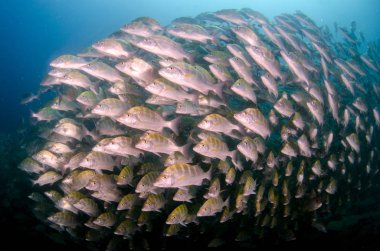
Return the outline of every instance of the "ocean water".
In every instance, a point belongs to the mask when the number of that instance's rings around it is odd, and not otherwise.
[[[15,0],[13,1],[1,1],[0,8],[2,13],[0,29],[1,33],[6,35],[0,40],[2,51],[1,61],[0,90],[1,95],[0,100],[1,107],[7,107],[0,115],[0,120],[5,122],[0,125],[0,131],[12,132],[21,122],[21,118],[28,119],[31,108],[20,105],[19,101],[25,93],[32,92],[36,90],[48,70],[48,65],[50,61],[60,55],[67,53],[76,53],[98,40],[105,37],[125,24],[138,17],[143,16],[153,17],[165,25],[175,18],[185,16],[193,16],[206,11],[214,11],[225,8],[236,8],[249,7],[259,11],[269,18],[282,13],[293,13],[297,10],[301,10],[310,17],[319,25],[328,25],[332,28],[335,21],[338,25],[347,26],[353,21],[357,22],[358,30],[363,32],[368,41],[379,39],[380,29],[378,22],[380,15],[380,5],[378,1],[374,0],[355,1],[333,0],[313,0],[309,1],[295,0],[286,1],[276,0],[271,1],[257,0],[222,1],[218,0],[203,1],[199,0],[191,1],[152,0],[132,1],[115,0],[111,1],[93,0],[76,1],[72,0],[64,1],[57,0],[51,1],[39,1]]]
[[[24,138],[26,134],[19,134],[29,129],[31,111],[36,112],[46,101],[48,96],[27,105],[19,104],[25,94],[36,91],[50,68],[49,63],[62,54],[75,54],[99,40],[106,37],[124,25],[141,16],[153,17],[164,26],[179,17],[193,17],[203,12],[211,12],[223,9],[233,8],[238,9],[247,7],[259,11],[271,20],[277,15],[284,13],[294,13],[299,10],[306,14],[319,26],[328,26],[333,34],[334,23],[349,28],[352,21],[357,21],[357,30],[363,33],[366,41],[380,41],[380,2],[376,0],[350,1],[338,0],[268,0],[242,0],[238,1],[218,0],[201,1],[145,0],[136,1],[118,0],[84,0],[80,1],[68,0],[8,0],[0,2],[0,51],[0,156],[1,160],[0,189],[1,199],[0,211],[1,225],[10,231],[5,235],[4,250],[20,250],[23,240],[31,247],[41,250],[82,250],[84,247],[67,239],[63,242],[57,243],[46,235],[50,230],[39,223],[32,214],[30,209],[31,201],[26,197],[32,188],[29,177],[15,167],[24,156],[22,147],[29,139]],[[337,230],[324,234],[310,230],[310,234],[304,233],[294,242],[277,242],[246,247],[229,246],[230,248],[285,249],[299,250],[307,248],[321,249],[328,246],[345,250],[380,250],[380,220],[374,211],[379,211],[380,198],[377,192],[366,195],[362,203],[344,216],[333,219],[337,226]],[[195,247],[201,248],[206,242],[202,239],[191,246],[192,240],[187,239],[173,243],[169,248],[191,250]],[[18,239],[21,243],[10,241],[11,237]],[[159,247],[151,246],[153,250]]]

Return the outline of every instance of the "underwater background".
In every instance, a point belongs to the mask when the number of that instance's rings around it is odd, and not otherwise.
[[[363,32],[366,41],[375,41],[380,39],[380,2],[376,0],[365,0],[361,1],[351,0],[311,0],[307,1],[297,0],[248,0],[242,1],[214,0],[192,1],[142,0],[138,1],[120,0],[103,1],[99,0],[29,0],[7,0],[0,2],[0,49],[0,170],[0,224],[6,232],[2,237],[3,241],[0,250],[20,250],[21,246],[27,244],[31,249],[46,250],[82,250],[71,242],[57,243],[45,235],[50,229],[39,225],[38,220],[34,218],[29,208],[31,203],[27,197],[30,193],[31,183],[27,175],[16,168],[22,157],[20,148],[25,140],[21,134],[29,125],[31,111],[36,111],[47,100],[39,100],[29,105],[19,104],[22,98],[26,93],[35,92],[49,69],[49,62],[63,54],[75,54],[97,41],[108,36],[125,24],[141,16],[148,16],[156,19],[164,26],[177,17],[195,16],[202,12],[231,8],[241,9],[246,7],[259,11],[271,20],[277,15],[284,13],[293,13],[300,10],[314,20],[318,26],[327,25],[333,30],[334,22],[342,26],[349,26],[352,21],[357,21],[357,30]],[[294,250],[332,248],[343,250],[380,250],[380,193],[375,193],[370,195],[347,215],[335,220],[341,225],[337,230],[324,234],[312,230],[292,242],[260,244],[257,248],[263,250]],[[194,246],[190,247],[191,241],[178,242],[178,249],[193,250]],[[11,238],[19,240],[15,243]]]

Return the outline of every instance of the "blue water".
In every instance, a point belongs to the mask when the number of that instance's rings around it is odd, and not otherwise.
[[[320,25],[326,24],[331,27],[335,21],[340,25],[347,26],[353,21],[357,21],[359,31],[363,32],[367,40],[380,39],[380,27],[377,23],[380,19],[380,1],[376,0],[310,0],[306,1],[298,0],[242,0],[238,1],[226,0],[195,0],[191,1],[159,0],[80,0],[2,0],[0,4],[0,50],[0,105],[1,109],[0,118],[0,131],[11,132],[20,124],[21,118],[28,119],[30,114],[30,110],[36,110],[39,104],[28,106],[20,105],[20,99],[23,94],[35,91],[48,70],[50,61],[61,54],[76,53],[100,39],[117,30],[124,24],[140,16],[150,16],[155,18],[163,24],[168,24],[172,19],[182,16],[193,16],[205,11],[213,11],[224,8],[234,8],[249,7],[257,10],[271,18],[276,15],[286,12],[291,13],[297,10],[301,10],[312,18]]]
[[[353,20],[357,21],[359,31],[363,32],[367,40],[380,39],[380,1],[376,0],[259,0],[194,0],[190,1],[180,0],[49,0],[1,0],[0,5],[0,50],[0,122],[0,132],[12,132],[21,122],[22,118],[27,120],[30,114],[30,110],[36,110],[41,104],[37,104],[30,106],[24,106],[19,103],[23,94],[37,90],[40,82],[48,70],[49,61],[62,54],[76,53],[100,39],[117,30],[124,24],[140,16],[149,16],[157,19],[163,24],[168,24],[172,19],[182,16],[193,16],[205,11],[213,11],[225,8],[237,8],[248,7],[260,11],[269,18],[282,13],[292,13],[297,10],[301,10],[312,18],[320,25],[326,24],[332,27],[334,21],[343,26],[348,26]]]

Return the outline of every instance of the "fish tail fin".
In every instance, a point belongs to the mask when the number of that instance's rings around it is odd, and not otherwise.
[[[237,166],[238,165],[237,162],[237,150],[234,150],[230,152],[230,156],[234,165]]]
[[[188,159],[190,155],[190,151],[192,144],[190,141],[189,143],[188,143],[181,147],[181,152],[186,159]]]
[[[174,119],[170,121],[169,122],[169,128],[178,136],[179,134],[178,127],[181,120],[180,121],[180,117]]]
[[[216,36],[212,36],[209,40],[212,44],[216,44],[217,46],[218,42],[218,38]]]
[[[242,171],[244,168],[244,166],[243,166],[241,161],[239,160],[237,160],[235,164],[234,162],[234,164],[237,170]]]
[[[38,180],[31,180],[33,186],[36,186],[38,182]]]
[[[230,132],[226,132],[225,134],[230,137],[233,138],[237,139],[241,139],[242,137],[234,132],[235,131],[228,131]]]
[[[210,180],[211,180],[212,171],[212,167],[210,166],[209,170],[207,171],[205,175],[205,179]]]
[[[34,111],[30,109],[31,117],[34,118],[38,118],[37,113],[33,112]]]
[[[214,91],[217,95],[219,97],[224,101],[223,92],[224,83],[223,82],[219,82],[221,83],[214,84],[214,89],[213,89]]]
[[[82,127],[83,131],[83,137],[85,136],[89,136],[94,140],[96,141],[100,138],[96,135],[94,135],[96,134],[87,129],[87,127],[83,125]]]
[[[93,83],[94,84],[90,87],[91,88],[89,89],[97,95],[99,95],[101,90],[100,85],[100,81],[97,81]]]
[[[199,104],[199,95],[194,93],[194,95],[193,93],[190,101],[197,105]]]
[[[230,198],[231,197],[227,197],[227,198],[223,203],[223,207],[225,207],[229,208]]]
[[[185,58],[188,62],[193,63],[195,59],[194,55],[189,53],[185,56]]]

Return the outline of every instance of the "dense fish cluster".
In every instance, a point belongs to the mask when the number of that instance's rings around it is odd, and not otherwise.
[[[203,13],[194,18],[178,18],[165,27],[150,17],[140,17],[77,55],[63,55],[52,61],[50,70],[39,92],[22,102],[27,103],[48,91],[57,95],[33,115],[40,135],[29,144],[29,156],[20,164],[20,168],[31,174],[35,189],[30,197],[35,203],[34,214],[54,229],[95,247],[113,250],[118,242],[126,241],[131,249],[138,246],[148,249],[153,244],[147,236],[154,232],[154,238],[207,236],[209,245],[214,247],[230,241],[249,243],[269,232],[274,233],[286,240],[294,239],[300,222],[306,222],[321,231],[327,231],[321,219],[355,200],[373,185],[373,180],[378,178],[380,120],[379,47],[365,42],[363,36],[358,35],[354,21],[349,29],[336,26],[335,35],[325,27],[319,27],[303,13],[281,14],[271,21],[257,11],[246,8],[241,10],[227,9],[211,13]]]

